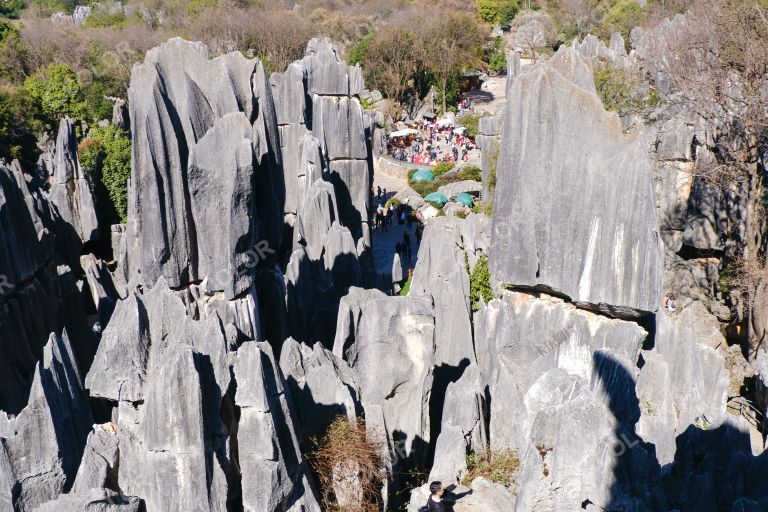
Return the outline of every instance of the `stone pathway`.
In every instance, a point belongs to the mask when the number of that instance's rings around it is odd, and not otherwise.
[[[372,239],[374,263],[377,273],[381,275],[391,275],[391,271],[395,253],[395,244],[403,241],[403,233],[409,231],[411,242],[411,262],[403,262],[403,275],[407,276],[408,268],[415,268],[418,250],[415,233],[416,223],[412,224],[411,228],[407,229],[407,224],[400,226],[393,220],[392,224],[387,225],[387,231],[377,230],[372,230]],[[374,197],[372,208],[374,212],[380,202],[383,206],[388,198],[392,197],[406,186],[406,182],[382,173],[375,173],[374,178],[374,191],[379,186],[387,190],[387,195],[379,200]]]

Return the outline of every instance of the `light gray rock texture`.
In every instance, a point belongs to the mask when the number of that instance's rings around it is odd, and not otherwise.
[[[129,93],[133,129],[131,189],[129,193],[128,260],[133,278],[151,287],[163,275],[171,287],[178,288],[208,277],[210,287],[232,299],[249,287],[252,273],[243,271],[249,252],[256,242],[264,240],[275,252],[280,245],[284,189],[279,164],[278,130],[271,88],[260,62],[232,53],[209,60],[205,46],[175,38],[148,52],[143,62],[133,68]],[[231,212],[225,219],[219,212]]]
[[[65,494],[60,496],[55,500],[46,503],[36,508],[33,512],[58,512],[62,511],[73,512],[142,512],[144,510],[144,505],[141,499],[137,497],[125,497],[108,489],[96,488],[87,491],[81,494]]]
[[[359,394],[352,372],[347,363],[317,343],[312,348],[288,338],[281,347],[280,368],[283,374],[302,428],[302,438],[305,442],[313,437],[318,438],[323,435],[332,422],[339,416],[345,416],[353,422],[362,411],[359,401]]]
[[[430,434],[429,400],[432,384],[432,364],[435,348],[433,307],[427,300],[408,297],[389,297],[378,291],[353,288],[342,300],[339,310],[338,328],[333,352],[348,362],[360,391],[360,398],[365,411],[371,405],[381,407],[389,440],[401,455],[398,466],[422,467],[425,462],[426,448]]]
[[[59,333],[66,327],[77,362],[83,371],[87,370],[96,347],[96,342],[87,326],[82,298],[76,282],[77,267],[81,242],[73,227],[62,219],[36,180],[23,173],[17,161],[9,165],[0,160],[0,272],[0,410],[16,415],[25,407],[37,364],[43,357],[43,349],[52,332]],[[63,264],[67,257],[71,258],[69,267]]]
[[[299,448],[299,439],[295,428],[290,398],[286,392],[284,381],[270,347],[265,343],[248,342],[239,348],[234,367],[234,374],[238,384],[235,400],[241,414],[240,424],[237,435],[240,452],[240,464],[243,475],[242,482],[243,505],[246,510],[272,512],[282,505],[289,510],[321,512],[314,489],[307,479],[308,469]]]
[[[0,410],[0,506],[3,510],[29,512],[69,490],[73,482],[92,422],[88,396],[82,385],[82,377],[67,332],[62,337],[52,334],[36,367],[27,405],[17,416],[9,416]]]
[[[498,163],[496,197],[502,199],[495,204],[490,264],[493,275],[506,284],[552,290],[569,297],[575,302],[615,314],[629,315],[656,310],[661,284],[663,261],[657,224],[649,158],[640,136],[623,134],[618,116],[605,111],[595,91],[590,67],[577,52],[562,49],[551,59],[536,65],[516,78],[509,94]]]
[[[90,187],[84,171],[80,165],[77,150],[77,142],[73,121],[68,118],[62,118],[60,122],[53,162],[53,170],[49,193],[50,200],[56,207],[62,219],[72,227],[83,242],[89,241],[98,237],[98,224]]]
[[[672,463],[676,451],[675,438],[691,424],[707,429],[719,427],[725,419],[729,385],[729,375],[725,368],[723,355],[707,344],[707,337],[722,336],[716,326],[707,330],[699,319],[693,305],[685,308],[674,316],[664,312],[656,316],[655,348],[641,353],[645,363],[640,371],[636,386],[642,416],[637,426],[637,432],[645,440],[656,445],[656,456],[662,465]]]
[[[629,482],[620,478],[616,481],[613,468],[628,465],[643,485],[653,489],[658,482],[658,466],[642,442],[633,443],[632,456],[623,457],[612,449],[623,432],[635,441],[634,427],[640,416],[635,393],[636,362],[647,333],[634,323],[608,318],[579,309],[558,299],[506,291],[501,298],[492,300],[475,315],[475,337],[479,368],[491,399],[489,439],[491,450],[514,449],[521,458],[520,485],[516,510],[577,510],[586,499],[599,506],[607,506],[618,496],[634,496],[636,489],[629,487]]]
[[[94,425],[88,437],[84,452],[80,463],[72,490],[72,494],[86,493],[91,489],[109,488],[113,489],[118,486],[117,473],[119,461],[118,438],[116,431],[116,426],[113,422],[100,425]]]

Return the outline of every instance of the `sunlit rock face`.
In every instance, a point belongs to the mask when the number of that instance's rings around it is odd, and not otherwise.
[[[491,270],[496,278],[509,285],[539,288],[567,296],[574,302],[622,316],[629,316],[656,310],[663,266],[661,243],[657,226],[649,157],[640,137],[624,134],[618,117],[604,109],[595,89],[590,67],[576,51],[562,49],[550,60],[537,65],[515,79],[509,94],[498,161],[496,198],[490,258]]]

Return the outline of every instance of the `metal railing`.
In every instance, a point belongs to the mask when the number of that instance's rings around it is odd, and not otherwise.
[[[737,412],[742,417],[759,431],[765,441],[766,432],[765,428],[766,424],[766,417],[765,412],[760,409],[755,403],[742,396],[732,396],[728,398],[727,404],[727,408]]]

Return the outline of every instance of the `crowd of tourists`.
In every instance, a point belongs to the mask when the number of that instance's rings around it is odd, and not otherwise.
[[[396,159],[404,162],[425,165],[432,165],[443,162],[468,162],[471,157],[471,152],[477,149],[475,142],[466,135],[466,130],[462,127],[456,127],[449,123],[431,122],[424,120],[416,122],[414,129],[415,133],[390,138],[388,142],[388,154]]]

